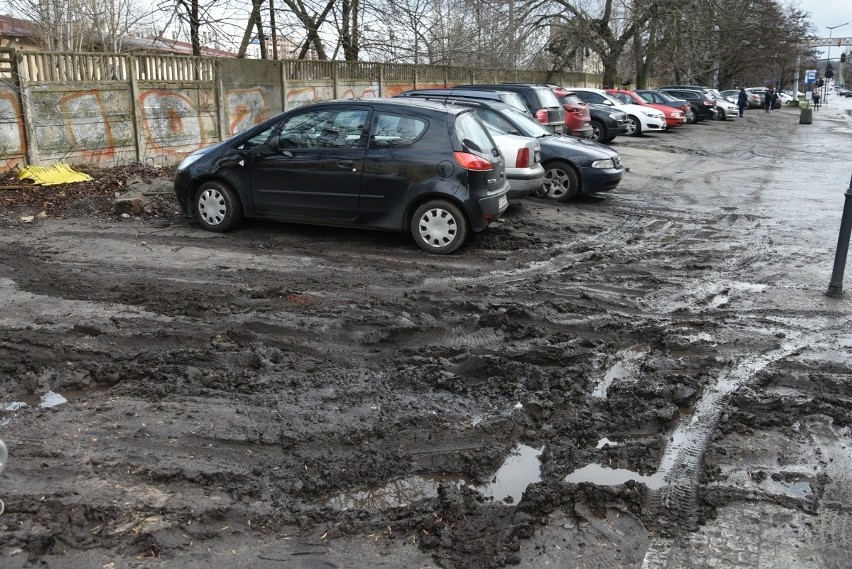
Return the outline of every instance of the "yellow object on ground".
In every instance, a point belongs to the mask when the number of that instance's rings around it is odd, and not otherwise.
[[[87,181],[93,181],[92,177],[84,173],[76,171],[66,164],[62,163],[58,163],[50,167],[44,167],[31,165],[26,167],[21,170],[18,176],[19,180],[30,179],[36,184],[45,186]]]

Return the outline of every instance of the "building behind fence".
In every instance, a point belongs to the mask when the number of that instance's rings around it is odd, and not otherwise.
[[[570,86],[599,86],[602,77],[598,75],[420,65],[335,61],[222,59],[178,56],[15,51],[0,48],[0,173],[32,164],[47,165],[62,161],[72,164],[93,163],[105,166],[131,162],[165,165],[175,163],[189,153],[243,131],[287,109],[323,100],[388,97],[413,88],[450,87],[461,83],[550,82]]]

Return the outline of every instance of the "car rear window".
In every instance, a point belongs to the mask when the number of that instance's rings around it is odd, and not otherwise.
[[[417,140],[425,133],[428,125],[426,121],[419,118],[388,113],[378,113],[374,133],[370,138],[370,149],[400,148],[412,145]]]
[[[529,114],[529,111],[522,97],[516,93],[510,92],[506,92],[501,95],[501,100],[507,104],[525,113]]]
[[[534,90],[536,97],[539,102],[541,108],[546,108],[561,107],[560,102],[550,88],[544,87],[536,87]]]
[[[564,104],[586,104],[582,100],[574,94],[570,93],[562,96],[560,100]]]
[[[464,146],[469,150],[486,155],[493,154],[497,152],[495,143],[480,121],[473,112],[467,112],[457,116],[455,125],[457,133]]]

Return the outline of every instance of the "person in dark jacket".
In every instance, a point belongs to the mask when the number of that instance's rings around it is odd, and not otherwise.
[[[741,87],[740,91],[739,91],[737,104],[739,111],[739,118],[744,117],[744,113],[745,109],[748,105],[748,96],[744,88],[745,87]]]
[[[776,104],[777,98],[777,94],[774,88],[770,88],[766,95],[766,100],[765,109],[767,113],[774,110]]]

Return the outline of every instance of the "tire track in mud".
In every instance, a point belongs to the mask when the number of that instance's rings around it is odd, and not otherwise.
[[[665,486],[658,490],[651,490],[645,512],[647,516],[664,529],[672,529],[672,525],[680,529],[695,530],[698,524],[698,488],[704,455],[710,443],[731,395],[742,387],[750,383],[763,369],[809,345],[813,339],[804,336],[790,339],[771,352],[743,360],[730,371],[719,376],[713,385],[706,387],[701,397],[694,407],[694,415],[681,419],[669,438],[669,442],[663,454],[658,472],[664,474]],[[647,562],[643,567],[658,567],[654,560],[646,558]]]

